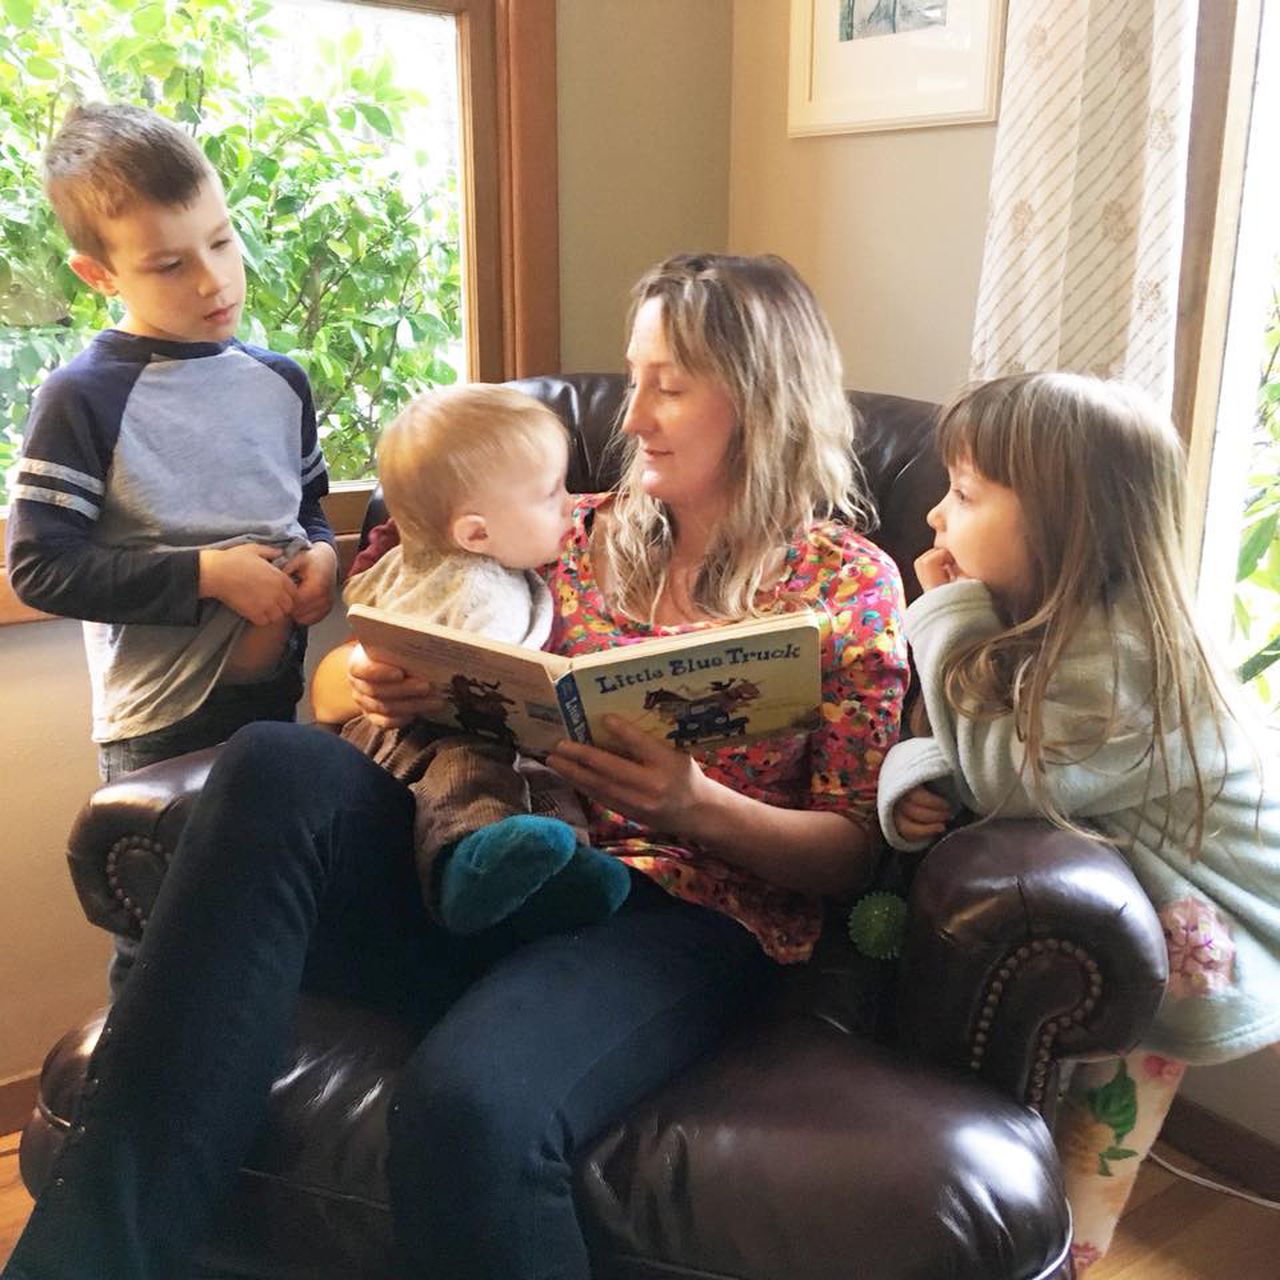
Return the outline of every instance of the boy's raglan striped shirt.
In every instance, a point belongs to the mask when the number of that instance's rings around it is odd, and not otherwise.
[[[241,342],[175,343],[108,330],[97,335],[85,351],[50,376],[37,392],[11,494],[7,557],[9,578],[20,600],[45,611],[82,619],[94,698],[94,740],[101,742],[131,737],[174,723],[197,708],[210,691],[245,620],[216,601],[198,599],[198,551],[256,541],[291,555],[312,541],[333,539],[318,501],[329,489],[307,377],[294,360]]]

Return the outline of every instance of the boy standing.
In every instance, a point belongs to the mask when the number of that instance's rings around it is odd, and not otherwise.
[[[183,130],[150,112],[120,104],[73,108],[45,155],[45,189],[74,249],[69,265],[91,288],[124,301],[125,318],[44,382],[34,401],[9,513],[8,573],[17,596],[35,608],[83,620],[93,699],[93,735],[105,781],[133,768],[216,743],[253,719],[292,719],[301,688],[302,628],[327,614],[335,591],[336,554],[318,499],[329,489],[306,375],[287,357],[241,344],[234,337],[246,293],[243,263],[218,178],[201,150]]]

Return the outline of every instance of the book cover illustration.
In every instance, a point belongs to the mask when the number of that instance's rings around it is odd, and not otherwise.
[[[470,633],[409,621],[389,611],[355,604],[348,609],[348,621],[368,653],[430,680],[442,697],[443,709],[431,718],[492,740],[517,744],[529,754],[543,755],[567,735],[557,697],[554,680],[568,669],[568,661],[556,655],[486,639]]]
[[[750,723],[750,714],[734,714],[749,711],[751,704],[759,699],[761,691],[757,684],[739,677],[726,680],[711,680],[708,686],[694,689],[682,685],[678,691],[662,687],[646,693],[642,709],[653,711],[661,721],[675,726],[665,735],[679,747],[689,746],[710,738],[722,736],[744,736]]]
[[[811,613],[796,613],[611,649],[575,658],[570,674],[593,742],[610,745],[601,717],[612,713],[650,735],[694,751],[775,733],[808,731],[818,724],[821,695],[818,621]]]
[[[452,677],[444,697],[453,709],[453,720],[466,732],[515,745],[516,737],[509,723],[508,709],[516,703],[502,692],[501,682],[472,678],[456,672]]]
[[[530,650],[442,627],[406,621],[387,611],[357,605],[348,610],[351,625],[369,653],[432,680],[445,704],[437,719],[468,733],[518,746],[529,755],[543,755],[564,737],[611,746],[602,716],[613,713],[652,736],[692,751],[773,733],[806,731],[818,725],[821,694],[818,620],[811,612],[788,614],[605,649],[573,658]]]

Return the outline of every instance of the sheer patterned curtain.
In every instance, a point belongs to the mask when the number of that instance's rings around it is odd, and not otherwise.
[[[1031,369],[1061,368],[1137,382],[1167,406],[1172,392],[1174,344],[1196,22],[1196,0],[1009,0],[1003,88],[973,348],[973,375],[978,378]]]

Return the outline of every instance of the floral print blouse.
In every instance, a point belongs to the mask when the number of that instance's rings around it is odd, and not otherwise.
[[[876,788],[881,761],[896,739],[909,670],[901,618],[904,605],[899,571],[890,557],[868,540],[833,520],[816,524],[788,550],[785,571],[772,593],[813,609],[821,622],[822,725],[812,732],[773,735],[740,745],[714,747],[695,753],[705,774],[739,792],[779,807],[839,812],[870,831],[876,831]],[[822,926],[821,899],[779,887],[698,849],[679,847],[662,835],[588,800],[585,804],[593,844],[649,876],[673,895],[729,915],[752,932],[768,955],[784,964],[809,958]],[[560,558],[547,572],[556,612],[548,649],[568,655],[703,629],[714,623],[656,626],[613,615],[597,587],[591,565],[590,530],[595,510],[610,499],[603,494],[581,498]]]

